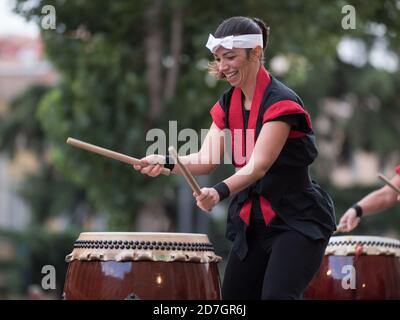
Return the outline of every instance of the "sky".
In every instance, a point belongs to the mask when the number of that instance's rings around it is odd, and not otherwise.
[[[0,0],[0,36],[9,35],[23,35],[35,37],[40,33],[36,24],[32,22],[28,22],[23,18],[12,11],[14,0]]]

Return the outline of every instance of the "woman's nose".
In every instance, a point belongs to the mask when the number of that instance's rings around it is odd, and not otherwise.
[[[223,61],[221,60],[219,63],[219,72],[223,72],[226,71],[227,67],[227,64]]]

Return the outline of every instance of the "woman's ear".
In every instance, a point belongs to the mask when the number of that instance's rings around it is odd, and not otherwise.
[[[262,57],[262,50],[261,46],[258,46],[256,47],[251,50],[251,54],[250,54],[252,61],[260,61]]]

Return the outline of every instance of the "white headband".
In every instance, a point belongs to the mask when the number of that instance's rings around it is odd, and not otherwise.
[[[216,38],[210,34],[207,42],[206,46],[213,54],[220,45],[227,49],[238,48],[254,48],[257,46],[261,46],[263,49],[263,38],[262,34],[249,34],[234,36],[229,36],[222,38]]]

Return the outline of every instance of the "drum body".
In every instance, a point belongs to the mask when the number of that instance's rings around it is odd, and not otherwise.
[[[72,253],[67,256],[65,261],[69,262],[64,288],[64,299],[94,300],[113,299],[158,299],[167,300],[172,299],[187,300],[217,300],[221,299],[220,282],[217,263],[221,258],[215,255],[214,250],[206,235],[200,234],[158,233],[81,233],[74,246]]]
[[[338,237],[331,237],[321,266],[318,272],[310,284],[304,295],[305,299],[352,300],[375,300],[400,299],[400,241],[388,238],[367,236],[340,236]]]

